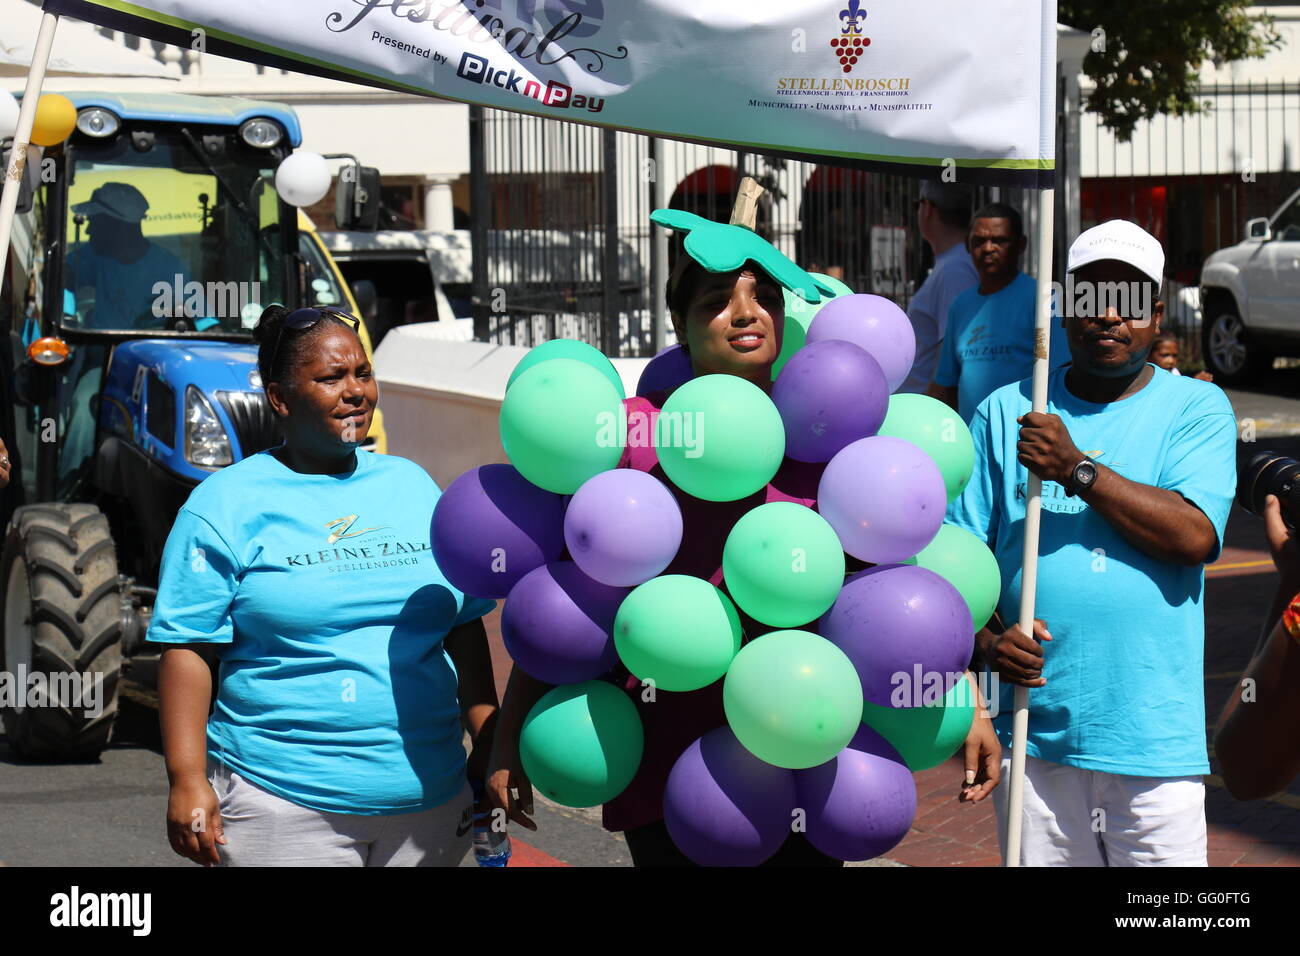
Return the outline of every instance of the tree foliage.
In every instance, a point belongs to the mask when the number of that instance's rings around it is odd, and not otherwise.
[[[1058,6],[1058,21],[1092,35],[1090,50],[1083,62],[1083,69],[1096,85],[1084,103],[1123,141],[1129,140],[1138,121],[1161,113],[1178,116],[1200,112],[1204,107],[1197,97],[1199,71],[1206,60],[1219,63],[1262,57],[1283,43],[1270,17],[1252,9],[1248,0],[1141,0],[1127,3],[1110,0],[1061,0]]]

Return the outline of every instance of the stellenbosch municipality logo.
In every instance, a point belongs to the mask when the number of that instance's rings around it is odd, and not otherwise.
[[[858,0],[849,0],[847,7],[839,12],[839,17],[843,25],[839,36],[830,40],[830,46],[837,56],[843,72],[849,74],[872,40],[863,34],[860,28],[867,15]]]
[[[849,0],[838,15],[840,23],[839,32],[829,40],[831,51],[837,61],[841,76],[819,75],[790,75],[777,77],[776,93],[794,100],[749,100],[750,106],[808,110],[861,111],[930,110],[933,104],[925,103],[871,100],[866,102],[802,100],[813,97],[911,97],[911,77],[892,75],[851,75],[874,41],[862,31],[867,12],[860,0]]]

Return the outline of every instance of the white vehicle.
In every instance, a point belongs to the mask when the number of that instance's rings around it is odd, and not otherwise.
[[[1205,361],[1217,384],[1241,385],[1271,367],[1274,357],[1300,355],[1300,190],[1295,191],[1272,216],[1253,219],[1246,223],[1244,241],[1216,252],[1206,260],[1201,277],[1202,342]]]

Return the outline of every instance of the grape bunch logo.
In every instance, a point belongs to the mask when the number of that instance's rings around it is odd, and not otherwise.
[[[843,73],[848,74],[872,41],[860,31],[861,26],[867,15],[859,0],[848,0],[846,8],[840,11],[839,17],[843,24],[840,36],[831,39],[830,44],[838,57]]]

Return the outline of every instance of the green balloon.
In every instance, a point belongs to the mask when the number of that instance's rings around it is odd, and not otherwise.
[[[543,696],[526,716],[519,743],[521,761],[531,782],[550,799],[562,805],[577,808],[593,807],[613,799],[630,783],[640,764],[644,742],[643,728],[635,706],[625,693],[610,683],[595,680],[582,683],[557,686]]]
[[[939,574],[959,591],[971,612],[973,627],[977,632],[987,624],[997,604],[1002,588],[1000,569],[996,558],[984,542],[963,528],[944,523],[930,544],[911,558],[906,559],[903,563],[920,566]]]
[[[626,437],[626,420],[620,395],[605,377],[591,366],[570,358],[558,358],[541,363],[523,372],[506,394],[500,412],[500,441],[511,463],[530,482],[556,494],[573,494],[588,478],[617,466]]]
[[[582,362],[594,368],[611,381],[618,393],[620,400],[626,397],[624,385],[618,373],[610,360],[596,348],[587,343],[572,339],[563,338],[546,341],[529,350],[516,366],[509,377],[506,387],[507,392],[522,373],[542,362],[559,358],[567,358]]]
[[[650,580],[633,589],[619,606],[614,625],[615,644],[621,660],[631,673],[641,680],[652,680],[658,689],[677,692],[696,690],[714,683],[725,674],[741,645],[742,633],[738,612],[723,592],[704,579],[685,575],[665,575]]]
[[[887,413],[878,434],[900,438],[916,444],[934,460],[945,482],[948,502],[952,502],[969,483],[974,463],[974,446],[968,427],[958,413],[949,406],[934,398],[920,394],[900,393],[890,396]]]
[[[692,379],[675,390],[664,405],[657,420],[655,441],[658,460],[668,478],[687,494],[709,501],[736,501],[760,490],[775,476],[784,456],[785,434],[781,416],[768,396],[751,382],[733,375],[711,374]]]
[[[842,295],[853,293],[842,281],[820,273],[810,274],[835,290],[832,294],[822,293],[821,302],[811,304],[788,289],[783,289],[785,318],[781,351],[772,369],[772,377],[774,381],[781,370],[795,352],[806,344],[807,330],[816,314],[827,302]]]
[[[974,718],[976,702],[969,680],[963,678],[943,697],[941,705],[891,708],[864,701],[862,721],[886,739],[898,752],[910,770],[916,772],[934,767],[951,757],[965,740]]]
[[[727,589],[738,606],[754,619],[774,627],[788,628],[813,622],[831,607],[844,583],[845,557],[838,536],[825,519],[809,508],[792,502],[773,502],[753,508],[736,522],[727,538],[723,554],[723,571]]]
[[[724,708],[730,727],[747,750],[763,761],[784,768],[803,769],[825,763],[841,751],[853,737],[861,720],[863,701],[861,683],[851,662],[841,650],[820,636],[801,630],[779,630],[759,637],[742,648],[729,669],[723,687]]]

